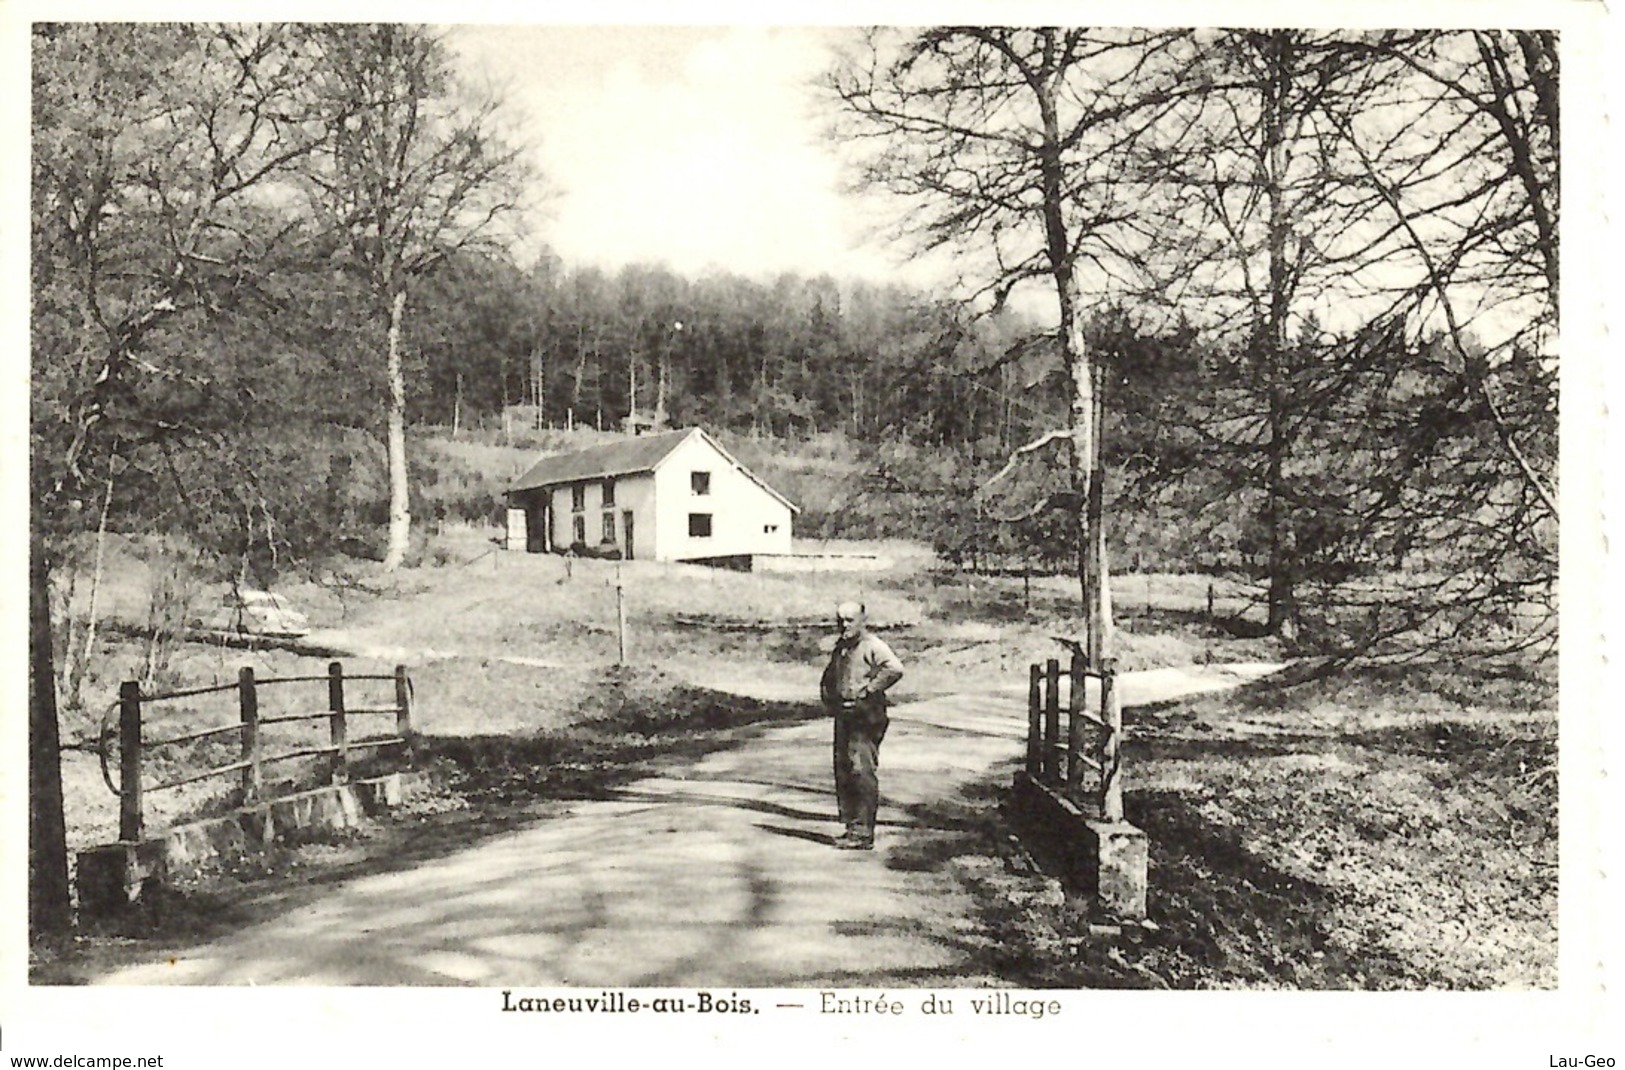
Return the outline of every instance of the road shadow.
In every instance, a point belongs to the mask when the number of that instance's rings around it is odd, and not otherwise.
[[[759,823],[755,823],[754,828],[775,835],[797,839],[825,846],[833,847],[836,837],[831,834],[825,834],[799,828]]]
[[[1000,835],[998,810],[1004,799],[1004,782],[1001,774],[961,784],[952,794],[923,803],[903,807],[906,825],[913,834],[887,851],[886,864],[889,868],[914,872],[945,873],[955,859],[989,854]]]
[[[761,799],[683,789],[672,789],[662,786],[646,790],[622,789],[611,792],[605,797],[623,801],[634,801],[662,804],[709,806],[727,806],[792,819],[817,822],[829,822],[835,819],[833,814],[827,810],[805,810]]]

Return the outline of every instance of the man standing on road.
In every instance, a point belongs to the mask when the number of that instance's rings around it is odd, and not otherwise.
[[[877,771],[879,747],[889,724],[885,692],[903,676],[902,664],[886,643],[868,631],[864,606],[847,601],[836,608],[836,623],[839,634],[821,681],[821,701],[834,718],[834,774],[840,819],[846,829],[833,843],[840,850],[872,850],[879,795]]]

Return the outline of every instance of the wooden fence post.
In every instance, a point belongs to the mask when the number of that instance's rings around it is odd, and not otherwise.
[[[1045,668],[1045,703],[1043,767],[1044,779],[1051,784],[1057,782],[1060,776],[1057,749],[1060,737],[1059,714],[1059,685],[1060,669],[1058,659],[1052,658],[1047,660]]]
[[[411,730],[410,707],[410,689],[406,666],[397,664],[395,672],[396,733],[404,741],[408,739]]]
[[[618,644],[618,664],[623,665],[627,664],[628,656],[627,627],[623,590],[618,570],[615,585]]]
[[[1103,820],[1117,822],[1124,820],[1120,760],[1122,725],[1121,700],[1116,687],[1116,658],[1102,659],[1102,720],[1106,721],[1101,756],[1101,813]]]
[[[135,842],[141,839],[143,828],[141,777],[142,765],[141,696],[139,682],[125,681],[120,686],[120,841]]]
[[[1030,667],[1028,735],[1027,742],[1026,771],[1030,777],[1037,779],[1041,776],[1042,768],[1042,666],[1034,662]]]
[[[1086,660],[1081,654],[1074,653],[1071,660],[1071,674],[1072,688],[1069,709],[1066,780],[1068,795],[1075,799],[1083,780],[1082,752],[1084,748],[1084,712],[1087,699],[1087,682],[1088,676]]]
[[[241,784],[244,804],[257,801],[261,791],[262,773],[259,740],[259,723],[255,677],[252,667],[244,666],[239,672],[239,699],[241,723],[241,760],[245,763],[241,772]]]
[[[343,673],[341,662],[334,661],[329,664],[329,699],[331,744],[335,748],[331,763],[331,778],[333,783],[339,784],[347,782],[347,728],[346,724]]]

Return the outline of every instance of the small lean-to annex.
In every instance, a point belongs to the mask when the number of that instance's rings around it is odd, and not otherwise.
[[[612,557],[632,560],[687,561],[762,554],[783,555],[791,553],[793,516],[799,509],[734,458],[703,429],[696,428],[632,437],[573,453],[542,457],[506,491],[508,549]]]

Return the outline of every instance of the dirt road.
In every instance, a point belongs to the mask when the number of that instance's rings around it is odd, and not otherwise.
[[[634,782],[612,799],[579,803],[560,815],[407,870],[355,879],[314,903],[163,962],[120,969],[95,983],[231,985],[730,986],[746,987],[975,985],[978,930],[971,903],[955,878],[953,805],[962,792],[1023,753],[1026,684],[897,705],[882,755],[882,808],[875,852],[835,852],[828,724],[820,721],[762,730],[737,747],[705,757],[665,776]],[[1125,706],[1235,686],[1273,670],[1272,665],[1162,669],[1123,677]]]

